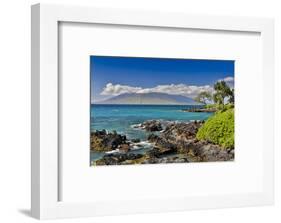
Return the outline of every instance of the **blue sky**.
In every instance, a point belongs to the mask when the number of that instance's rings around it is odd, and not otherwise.
[[[234,61],[228,60],[204,60],[182,59],[145,58],[129,57],[117,57],[95,56],[90,56],[91,88],[91,102],[98,101],[124,93],[131,93],[160,92],[174,94],[180,94],[189,97],[193,97],[199,92],[203,90],[212,91],[212,87],[215,82],[219,80],[225,80],[229,85],[233,86],[234,82]]]

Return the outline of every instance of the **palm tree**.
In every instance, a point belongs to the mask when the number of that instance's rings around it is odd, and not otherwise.
[[[196,102],[203,103],[204,105],[208,104],[206,103],[212,99],[212,95],[208,92],[207,91],[203,91],[199,93],[194,99]]]
[[[215,92],[213,96],[213,98],[214,102],[220,105],[224,106],[224,104],[225,98],[229,97],[230,99],[233,95],[234,98],[234,95],[232,91],[226,83],[225,81],[219,81],[215,83],[214,88]]]

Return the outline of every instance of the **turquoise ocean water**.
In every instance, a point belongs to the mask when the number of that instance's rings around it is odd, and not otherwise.
[[[98,130],[117,131],[117,133],[126,135],[128,139],[134,139],[138,138],[142,141],[146,140],[149,133],[139,129],[131,127],[134,125],[139,124],[147,120],[151,120],[178,121],[206,120],[213,113],[196,112],[183,112],[182,109],[186,109],[194,107],[201,107],[197,105],[107,105],[91,104],[91,131]],[[104,154],[95,154],[91,153],[91,160],[93,160],[101,157]]]
[[[95,104],[91,106],[91,131],[104,129],[110,131],[116,130],[120,134],[124,134],[130,139],[134,138],[138,138],[144,141],[147,135],[143,130],[139,130],[131,127],[147,120],[151,120],[180,121],[203,120],[207,119],[212,113],[196,112],[183,112],[182,109],[186,109],[194,107],[201,107],[197,105],[101,105]]]

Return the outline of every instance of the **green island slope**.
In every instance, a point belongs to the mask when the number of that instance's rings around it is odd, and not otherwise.
[[[199,130],[196,135],[197,139],[202,140],[206,140],[219,145],[226,149],[230,148],[234,148],[234,108],[231,108],[224,111],[219,111],[209,118]]]

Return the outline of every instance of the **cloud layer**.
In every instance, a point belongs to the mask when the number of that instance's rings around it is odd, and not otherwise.
[[[234,77],[226,77],[218,81],[225,81],[231,89],[232,88],[234,87]]]
[[[194,97],[199,93],[203,91],[207,91],[211,93],[213,92],[213,86],[209,85],[198,86],[192,85],[180,84],[158,85],[152,88],[133,87],[133,86],[124,85],[108,83],[103,89],[103,90],[100,95],[109,96],[116,96],[125,93],[149,93],[153,92],[162,93],[166,93],[176,95],[182,95],[184,96],[193,98]],[[233,77],[227,77],[223,79],[221,79],[228,83],[230,87],[233,87],[234,79]]]
[[[110,95],[114,96],[119,95],[125,93],[137,93],[137,92],[142,90],[142,88],[140,87],[133,87],[125,85],[121,85],[119,84],[113,85],[112,83],[108,83],[103,89],[103,92],[102,90],[101,95]]]

